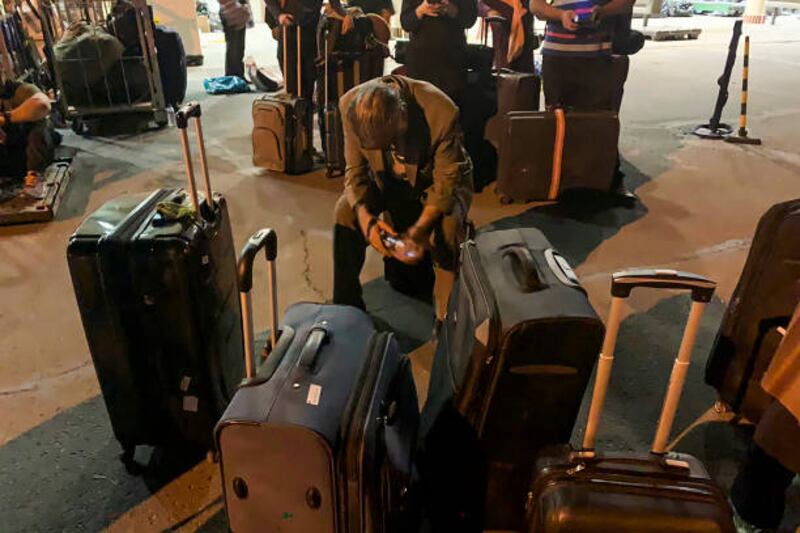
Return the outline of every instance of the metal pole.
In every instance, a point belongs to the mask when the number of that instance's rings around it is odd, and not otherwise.
[[[749,61],[750,38],[746,35],[744,45],[743,70],[742,77],[741,102],[739,126],[738,135],[742,137],[747,137],[747,109],[748,91]]]
[[[245,361],[246,378],[249,379],[254,376],[253,351],[253,333],[252,310],[252,303],[248,293],[241,292],[240,297],[241,309],[242,313]]]
[[[621,318],[623,298],[613,297],[607,323],[607,328],[598,362],[597,371],[586,429],[583,440],[582,449],[588,451],[594,449],[597,430],[602,412],[611,374],[614,358],[614,354]]]
[[[681,396],[690,362],[692,350],[706,303],[694,302],[692,305],[677,357],[676,357],[662,409],[651,452],[658,454],[665,452],[674,419]]]
[[[211,187],[206,152],[201,122],[198,118],[195,122],[196,134],[201,166],[204,178],[206,194],[206,203],[213,213],[214,204],[212,188]]]

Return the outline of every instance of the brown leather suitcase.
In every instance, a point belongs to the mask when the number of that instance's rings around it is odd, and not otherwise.
[[[520,111],[538,111],[540,107],[541,78],[534,73],[517,72],[507,69],[500,69],[496,75],[497,107],[497,114],[489,120],[486,126],[486,137],[498,150],[500,146],[505,116],[508,112]]]
[[[760,218],[745,266],[725,314],[706,368],[705,381],[718,390],[720,400],[730,409],[754,423],[758,421],[774,399],[761,387],[761,381],[774,356],[782,337],[776,328],[787,326],[797,302],[795,288],[800,279],[800,198],[774,205]]]
[[[686,454],[666,453],[668,439],[688,370],[692,350],[705,305],[713,295],[716,283],[696,275],[673,271],[641,269],[615,273],[612,278],[612,300],[603,347],[599,357],[597,373],[587,425],[581,450],[563,447],[542,454],[537,462],[536,473],[527,501],[529,531],[539,533],[612,531],[616,533],[679,533],[706,532],[735,533],[731,509],[724,493],[711,479],[700,461]],[[615,346],[625,300],[636,287],[691,290],[692,307],[671,376],[650,454],[623,453],[605,454],[595,452],[595,437],[609,381]]]
[[[609,191],[613,182],[618,153],[619,121],[617,113],[609,111],[577,112],[556,109],[542,112],[511,112],[506,114],[500,147],[497,183],[497,191],[504,203],[513,201],[556,200],[567,191],[582,190]]]

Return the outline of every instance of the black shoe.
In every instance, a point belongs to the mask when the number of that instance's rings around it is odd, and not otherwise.
[[[638,201],[638,197],[635,193],[628,189],[621,183],[613,193],[615,203],[623,207],[628,208],[634,208]]]

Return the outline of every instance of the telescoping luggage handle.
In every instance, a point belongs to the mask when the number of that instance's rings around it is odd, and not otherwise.
[[[301,29],[300,25],[296,25],[297,38],[296,49],[297,63],[296,67],[297,77],[297,96],[302,98],[302,79],[301,56]],[[283,54],[283,72],[285,79],[287,93],[292,94],[289,92],[288,79],[288,49],[287,26],[282,26]]]
[[[276,269],[277,247],[277,235],[273,229],[265,228],[258,231],[252,235],[243,248],[238,263],[238,280],[243,324],[246,378],[251,379],[255,376],[256,366],[253,352],[254,340],[254,329],[252,317],[252,302],[251,295],[254,260],[259,251],[263,249],[267,260],[270,298],[270,340],[273,348],[277,346],[278,330],[278,307],[276,287],[277,274]]]
[[[176,124],[180,134],[182,148],[188,183],[189,191],[196,217],[202,219],[196,187],[196,183],[187,129],[189,120],[195,118],[195,129],[201,166],[204,176],[206,195],[206,202],[212,213],[214,205],[203,134],[201,122],[201,108],[199,102],[193,101],[182,105],[175,115]]]
[[[690,361],[691,353],[705,305],[712,299],[717,283],[699,275],[671,270],[643,269],[637,269],[618,272],[612,275],[612,301],[603,344],[599,358],[597,371],[588,420],[582,447],[586,453],[594,450],[597,430],[609,382],[615,347],[621,318],[622,304],[634,288],[645,287],[664,289],[682,289],[691,291],[692,305],[677,356],[674,363],[651,451],[654,455],[665,453],[669,436],[680,399]]]

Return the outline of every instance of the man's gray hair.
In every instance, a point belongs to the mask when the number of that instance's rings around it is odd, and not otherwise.
[[[361,145],[367,149],[386,148],[394,141],[399,131],[405,126],[406,116],[406,104],[397,85],[377,79],[365,83],[358,87],[356,94],[347,111],[349,121],[352,126]]]

